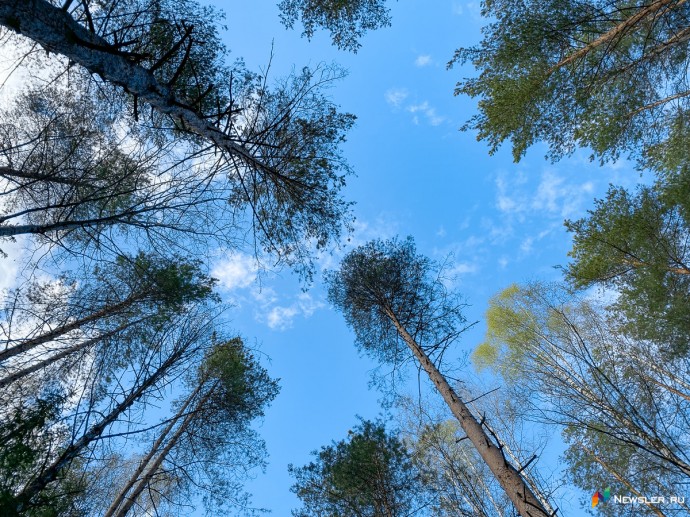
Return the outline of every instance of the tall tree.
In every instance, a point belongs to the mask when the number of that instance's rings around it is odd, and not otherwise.
[[[111,358],[115,352],[128,356],[135,351],[117,345],[140,339],[149,332],[156,333],[172,316],[184,314],[190,306],[218,300],[212,290],[215,281],[202,273],[199,263],[177,257],[175,262],[148,254],[140,253],[134,256],[120,255],[110,264],[103,262],[87,278],[67,276],[48,282],[33,282],[11,292],[5,301],[4,321],[0,320],[2,335],[0,355],[0,386],[4,387],[21,378],[75,356],[80,357],[108,349]],[[67,361],[66,367],[74,363]]]
[[[505,517],[517,515],[514,507],[477,451],[468,439],[456,419],[448,419],[447,409],[429,396],[402,398],[399,404],[399,425],[401,437],[411,450],[414,460],[424,474],[425,482],[436,494],[431,515],[447,517],[473,516],[492,517]],[[541,479],[537,477],[541,472],[531,471],[530,466],[545,450],[548,445],[546,435],[549,431],[542,432],[531,423],[522,418],[522,403],[497,388],[489,390],[463,381],[459,394],[470,400],[470,392],[484,392],[476,397],[467,404],[478,414],[491,415],[490,431],[495,438],[500,436],[500,447],[512,461],[527,465],[521,472],[526,482],[548,496],[549,501],[555,502],[556,480],[552,478]]]
[[[385,8],[386,0],[353,0],[324,2],[316,0],[281,0],[278,7],[282,10],[281,19],[287,27],[292,28],[299,19],[304,28],[303,35],[311,38],[320,26],[330,31],[333,42],[338,48],[355,52],[360,48],[359,39],[369,30],[373,30],[390,25],[390,18],[389,9]]]
[[[570,293],[560,285],[534,284],[526,287],[513,286],[498,294],[491,302],[487,315],[487,340],[475,351],[474,358],[479,365],[490,366],[505,379],[509,389],[525,402],[525,417],[561,428],[568,447],[565,457],[568,462],[570,479],[583,490],[594,491],[610,484],[617,493],[640,495],[668,491],[669,487],[680,490],[687,484],[690,471],[687,428],[690,416],[690,380],[688,359],[664,360],[657,344],[649,341],[636,342],[625,337],[598,307]],[[643,512],[651,515],[680,510],[671,501],[658,505],[650,504]],[[616,510],[612,508],[608,512],[615,515]]]
[[[340,270],[328,274],[329,300],[343,313],[348,324],[355,332],[357,345],[363,350],[383,362],[399,366],[412,359],[424,370],[473,445],[517,510],[523,517],[553,515],[547,503],[539,498],[525,481],[518,470],[505,456],[501,448],[484,425],[484,418],[480,421],[452,387],[437,366],[450,346],[467,327],[462,312],[464,305],[456,294],[447,291],[442,281],[440,269],[428,259],[417,255],[412,238],[403,241],[373,241],[352,251],[343,259]]]
[[[458,50],[450,64],[472,62],[480,75],[459,82],[455,93],[479,98],[479,112],[464,127],[478,131],[478,138],[488,141],[492,153],[506,140],[511,140],[515,159],[522,157],[529,146],[538,141],[548,142],[552,159],[570,153],[578,146],[591,148],[595,156],[605,160],[629,153],[658,166],[659,150],[687,158],[688,136],[687,124],[690,95],[686,72],[689,61],[690,7],[684,0],[654,0],[650,2],[558,0],[540,1],[488,0],[483,3],[483,15],[492,21],[483,29],[483,39],[478,46]]]
[[[687,354],[690,335],[690,316],[687,310],[690,299],[690,257],[687,252],[690,238],[690,213],[688,171],[657,181],[653,186],[640,186],[635,193],[616,187],[611,187],[605,199],[597,201],[595,207],[586,217],[576,221],[567,221],[566,226],[573,234],[573,248],[570,254],[574,260],[566,269],[566,277],[576,288],[587,288],[595,285],[614,289],[619,295],[610,308],[621,320],[623,329],[634,338],[657,341],[669,357]]]
[[[27,397],[14,407],[6,406],[0,421],[0,511],[4,515],[11,516],[18,515],[14,494],[46,458],[45,453],[53,447],[55,443],[64,439],[64,430],[55,425],[65,401],[63,395],[53,389],[46,389],[39,397],[34,399]],[[83,491],[85,487],[77,478],[72,478],[68,472],[62,472],[55,485],[35,498],[31,507],[22,514],[32,516],[82,515],[78,506],[74,504],[77,495]]]
[[[144,246],[185,251],[200,244],[234,246],[239,224],[233,221],[233,211],[228,202],[231,193],[226,182],[217,181],[218,164],[208,156],[210,151],[199,146],[149,137],[136,125],[127,128],[128,117],[108,109],[93,95],[76,87],[71,89],[54,86],[37,88],[25,92],[0,114],[0,138],[3,144],[0,154],[0,197],[3,207],[0,219],[0,235],[6,238],[26,234],[39,236],[42,243],[61,244],[72,256],[80,252],[89,256],[96,254],[98,249],[110,251],[135,246]]]
[[[314,452],[316,460],[303,467],[289,466],[289,472],[297,479],[291,490],[301,499],[304,508],[293,511],[293,516],[306,517],[312,516],[333,517],[343,515],[362,517],[399,517],[417,514],[429,505],[429,493],[423,485],[420,473],[416,468],[404,444],[393,434],[386,431],[383,424],[365,420],[348,433],[348,438]]]
[[[108,517],[124,517],[134,508],[138,507],[142,493],[154,487],[158,478],[171,476],[177,469],[185,476],[194,478],[187,483],[210,494],[209,500],[222,508],[228,500],[227,486],[233,469],[240,462],[253,463],[256,446],[254,432],[248,427],[251,420],[263,415],[263,409],[277,394],[277,383],[269,378],[266,372],[249,353],[240,339],[214,344],[199,367],[192,381],[191,390],[187,396],[179,401],[176,413],[158,434],[154,442],[104,514]]]
[[[428,514],[441,517],[479,516],[484,517],[505,517],[514,513],[512,503],[501,491],[495,479],[472,445],[461,439],[464,435],[461,428],[456,420],[448,420],[444,410],[435,407],[432,401],[425,399],[418,400],[402,399],[400,406],[402,420],[400,426],[403,441],[408,445],[415,463],[423,474],[425,483],[435,494],[434,505]]]
[[[11,429],[3,447],[16,471],[11,486],[3,487],[3,514],[31,513],[47,505],[89,508],[88,515],[105,514],[109,506],[83,492],[104,476],[97,474],[106,458],[111,458],[113,450],[138,450],[143,439],[154,442],[129,462],[129,475],[121,478],[120,495],[112,494],[117,503],[110,512],[120,516],[147,506],[146,502],[157,501],[150,494],[160,492],[165,500],[158,500],[159,506],[172,508],[187,504],[198,504],[201,495],[210,512],[246,509],[248,496],[242,491],[242,483],[250,469],[263,465],[265,450],[250,424],[276,395],[277,385],[238,339],[222,339],[212,313],[201,309],[180,316],[168,317],[165,328],[143,337],[142,351],[129,357],[112,357],[117,366],[101,366],[93,359],[72,373],[72,378],[52,382],[58,398],[49,399],[40,392],[33,413],[9,405],[10,411],[0,419],[0,430]],[[152,402],[159,405],[167,390],[187,378],[189,395],[173,405],[174,413],[156,424],[145,416]],[[32,447],[30,455],[15,429],[22,425],[31,416],[33,438],[26,443]]]
[[[321,92],[339,74],[329,69],[304,70],[270,89],[267,78],[249,73],[240,64],[233,68],[223,62],[225,50],[218,40],[216,13],[189,1],[120,0],[108,3],[66,2],[63,9],[45,0],[17,3],[9,0],[0,3],[0,23],[65,59],[48,60],[57,75],[78,75],[113,106],[132,112],[132,118],[160,135],[197,144],[216,153],[216,170],[227,184],[231,206],[253,222],[257,245],[306,271],[305,264],[313,247],[323,247],[339,236],[348,218],[348,205],[338,194],[350,169],[341,157],[339,146],[355,117],[340,112]],[[23,60],[46,59],[33,52],[27,52]]]

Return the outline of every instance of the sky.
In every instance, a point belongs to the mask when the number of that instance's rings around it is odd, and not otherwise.
[[[360,417],[373,419],[381,415],[380,392],[368,387],[375,363],[359,355],[343,319],[327,302],[321,271],[336,267],[344,253],[369,239],[414,236],[419,252],[439,261],[450,256],[454,287],[468,299],[467,320],[479,322],[458,342],[457,358],[469,353],[481,342],[485,326],[482,318],[490,297],[513,283],[534,280],[556,280],[561,276],[557,266],[566,264],[570,241],[562,221],[583,217],[595,198],[603,196],[609,183],[630,187],[640,180],[639,173],[626,161],[602,166],[589,161],[585,149],[554,164],[545,159],[546,149],[536,145],[519,164],[514,163],[508,145],[489,157],[487,145],[459,129],[475,112],[475,100],[452,95],[456,81],[474,74],[470,66],[446,68],[456,48],[478,43],[482,24],[478,2],[413,0],[392,1],[392,26],[366,35],[357,54],[337,51],[323,32],[310,41],[300,36],[300,29],[288,31],[280,23],[276,1],[212,1],[226,13],[224,38],[233,58],[243,58],[250,70],[264,69],[271,60],[270,77],[276,80],[301,66],[336,63],[349,72],[328,93],[342,110],[356,114],[358,120],[342,149],[354,172],[342,194],[354,203],[355,231],[343,248],[318,259],[319,273],[308,290],[289,270],[259,273],[249,250],[217,250],[211,268],[224,300],[234,305],[230,324],[257,350],[271,376],[280,379],[281,392],[256,427],[266,443],[269,456],[265,473],[257,472],[246,488],[253,493],[253,505],[285,517],[300,503],[291,492],[287,464],[306,465],[313,450],[345,438]],[[589,497],[576,491],[565,491],[561,514],[580,516],[579,498]],[[559,446],[556,442],[542,461],[549,467],[557,467]],[[0,284],[13,275],[13,261],[0,261]],[[465,371],[468,376],[476,375],[469,364]]]
[[[300,29],[288,31],[281,25],[275,2],[214,2],[227,14],[225,40],[234,58],[242,57],[251,70],[265,68],[273,52],[270,74],[276,79],[296,68],[334,62],[349,71],[347,77],[335,84],[329,94],[342,110],[356,114],[357,122],[344,146],[344,154],[357,175],[350,177],[343,195],[354,203],[355,231],[344,249],[320,258],[319,268],[334,268],[345,251],[372,238],[413,235],[419,252],[439,261],[451,256],[455,287],[468,299],[467,320],[479,322],[458,344],[457,357],[470,352],[483,339],[483,315],[490,297],[515,282],[560,279],[559,265],[566,264],[570,240],[562,221],[583,217],[595,198],[603,196],[609,183],[630,187],[641,180],[639,173],[626,161],[602,166],[591,162],[585,149],[554,164],[545,159],[546,149],[537,145],[516,165],[507,145],[490,157],[487,145],[459,129],[475,112],[475,100],[452,95],[456,81],[474,74],[470,65],[446,69],[456,47],[476,45],[483,23],[478,2],[406,0],[392,3],[392,26],[366,35],[356,55],[336,50],[325,33],[319,33],[310,41],[300,36]],[[307,292],[290,271],[258,275],[255,264],[248,253],[219,253],[212,269],[225,299],[235,304],[233,325],[266,356],[269,373],[280,379],[281,392],[257,427],[270,453],[267,469],[248,485],[254,504],[283,517],[300,503],[289,490],[293,481],[287,473],[287,464],[304,465],[312,459],[310,452],[347,436],[347,430],[357,424],[357,417],[374,418],[383,414],[379,402],[381,394],[368,386],[374,363],[356,353],[352,333],[327,301],[320,274]],[[578,504],[590,495],[565,489],[561,509],[564,515],[585,514]],[[557,468],[559,447],[557,439],[542,462],[545,468]],[[470,364],[464,370],[468,376],[476,375]]]

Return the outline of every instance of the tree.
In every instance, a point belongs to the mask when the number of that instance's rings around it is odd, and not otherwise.
[[[21,483],[27,479],[45,457],[45,452],[53,447],[53,442],[64,439],[62,431],[50,425],[58,419],[60,410],[65,402],[63,396],[54,390],[46,390],[39,398],[32,400],[28,398],[22,401],[20,407],[8,408],[0,422],[0,511],[4,515],[18,515],[15,504],[14,492],[21,488]],[[44,492],[34,500],[31,508],[26,510],[23,515],[39,516],[80,515],[78,508],[73,504],[74,496],[83,490],[84,486],[75,479],[70,478],[69,473],[64,473],[57,482],[58,486]]]
[[[209,511],[226,511],[230,507],[245,509],[247,502],[241,483],[251,468],[263,465],[265,451],[250,423],[277,394],[277,385],[238,339],[223,339],[210,312],[197,309],[180,316],[170,316],[158,333],[142,336],[142,351],[130,356],[112,358],[119,368],[93,360],[67,378],[51,381],[56,396],[49,400],[39,392],[37,407],[49,410],[47,416],[34,417],[33,440],[7,442],[3,449],[16,457],[12,484],[3,494],[6,512],[10,514],[34,511],[48,503],[89,509],[88,515],[105,514],[110,501],[103,507],[103,500],[90,499],[89,487],[103,477],[98,471],[115,450],[136,450],[145,443],[143,455],[135,455],[117,493],[112,494],[118,504],[112,507],[112,515],[126,515],[131,508],[143,508],[151,501],[160,508],[197,503],[200,490]],[[152,403],[159,404],[168,389],[186,377],[188,394],[173,406],[173,414],[158,423],[153,423],[145,416]],[[16,418],[28,411],[8,405],[8,412],[0,421],[13,430],[29,417]],[[27,455],[23,443],[32,446],[31,455]],[[26,393],[18,403],[30,400]],[[9,435],[16,441],[18,432]]]
[[[466,328],[462,309],[464,305],[456,294],[449,293],[443,284],[439,268],[428,259],[417,255],[412,238],[402,241],[373,241],[350,252],[343,260],[339,271],[329,273],[326,278],[330,302],[343,313],[348,324],[354,330],[358,347],[383,362],[399,366],[410,360],[409,353],[404,353],[403,346],[407,347],[421,369],[425,371],[466,434],[519,513],[525,517],[551,515],[548,505],[537,497],[521,476],[518,470],[505,457],[500,447],[484,427],[484,418],[480,421],[452,388],[435,363],[440,363],[448,348]]]
[[[420,394],[418,398],[406,397],[399,401],[399,424],[402,439],[408,446],[418,467],[423,473],[425,482],[435,493],[435,505],[430,514],[441,517],[479,516],[486,517],[506,517],[518,515],[513,505],[475,448],[468,439],[456,419],[448,419],[446,406],[437,403],[429,397]],[[524,464],[521,474],[529,485],[555,504],[557,490],[563,482],[552,475],[546,478],[539,476],[546,474],[542,468],[538,472],[530,469],[531,464],[546,452],[552,430],[539,428],[523,418],[524,403],[499,387],[489,389],[481,385],[464,381],[458,389],[460,395],[467,399],[471,398],[471,392],[482,394],[473,398],[467,403],[476,414],[491,415],[490,423],[486,418],[484,424],[509,459],[516,464]]]
[[[450,64],[471,62],[479,72],[478,77],[461,80],[455,92],[479,98],[479,112],[464,127],[477,130],[479,139],[487,140],[492,153],[506,140],[511,140],[515,159],[522,157],[529,146],[538,141],[547,142],[552,159],[570,153],[578,146],[591,148],[594,155],[605,161],[630,153],[649,165],[664,168],[664,155],[687,159],[688,138],[687,123],[690,92],[685,71],[688,65],[688,40],[690,36],[690,6],[682,0],[654,0],[650,2],[598,1],[538,1],[489,0],[483,3],[483,15],[492,20],[483,30],[483,40],[475,47],[459,49]]]
[[[239,224],[233,223],[227,184],[217,181],[217,164],[207,158],[208,151],[196,146],[147,137],[139,127],[127,127],[127,117],[104,108],[102,102],[78,88],[68,89],[55,86],[37,88],[23,93],[12,106],[0,114],[0,139],[2,143],[0,177],[3,181],[0,196],[3,206],[0,222],[0,236],[7,238],[27,234],[38,236],[42,244],[61,245],[72,257],[79,253],[89,256],[108,250],[143,246],[184,251],[200,244],[233,246]]]
[[[161,138],[173,138],[178,142],[190,142],[215,155],[215,178],[227,183],[223,189],[239,220],[250,217],[258,246],[309,273],[308,259],[314,247],[323,248],[338,237],[349,219],[348,206],[338,194],[350,169],[341,157],[339,146],[355,117],[341,113],[321,93],[339,73],[330,69],[303,70],[271,90],[265,77],[247,72],[243,66],[229,67],[223,61],[225,50],[219,42],[215,13],[192,2],[129,0],[108,3],[66,2],[63,9],[41,0],[26,3],[0,2],[0,24],[43,46],[48,51],[67,58],[48,61],[59,78],[75,75],[111,105],[107,108],[132,113],[132,120]],[[28,50],[22,60],[46,59]]]
[[[302,509],[293,511],[294,516],[332,516],[349,515],[361,517],[398,517],[416,514],[430,504],[426,499],[429,495],[424,486],[419,472],[415,467],[405,446],[395,435],[386,431],[383,424],[365,420],[348,433],[348,438],[314,452],[316,460],[303,467],[289,466],[289,472],[297,479],[291,490],[298,496],[304,505]]]
[[[400,424],[402,439],[408,446],[415,464],[422,473],[425,483],[434,494],[434,505],[428,514],[440,517],[463,517],[467,516],[490,517],[504,517],[516,515],[511,502],[502,492],[495,479],[472,445],[461,438],[465,435],[456,420],[448,420],[442,408],[437,408],[431,400],[423,399],[416,401],[404,398],[400,406],[402,419]]]
[[[574,260],[565,270],[567,279],[577,288],[587,288],[595,285],[615,289],[619,296],[610,308],[621,320],[624,331],[636,339],[649,340],[658,342],[668,357],[687,354],[690,335],[690,317],[686,308],[690,302],[690,259],[686,245],[690,236],[690,205],[688,201],[688,173],[684,172],[665,181],[659,180],[652,186],[641,186],[633,193],[622,188],[610,187],[606,199],[597,201],[595,207],[586,217],[576,221],[567,221],[566,226],[573,234],[573,249],[569,254]]]
[[[108,517],[124,517],[135,507],[145,490],[150,492],[160,477],[169,478],[178,468],[185,476],[193,476],[193,486],[209,492],[214,503],[221,507],[227,505],[229,469],[240,463],[251,464],[257,460],[253,457],[256,449],[254,432],[248,427],[251,420],[263,415],[263,409],[277,394],[278,386],[248,352],[239,338],[213,345],[198,369],[190,393],[178,403],[178,410],[156,439],[104,514]]]
[[[558,425],[568,446],[565,456],[571,481],[584,490],[592,492],[610,484],[615,493],[646,494],[686,486],[690,472],[686,429],[690,417],[689,364],[687,359],[664,360],[657,344],[649,341],[634,341],[622,334],[597,306],[570,293],[561,285],[534,284],[525,287],[513,286],[494,296],[487,312],[487,339],[473,354],[478,366],[489,366],[503,377],[514,396],[525,402],[524,417],[550,425]],[[674,505],[668,501],[660,506],[650,505],[644,512],[655,515],[674,510]],[[616,509],[610,508],[606,512],[616,515]]]
[[[34,505],[44,492],[51,489],[62,474],[68,471],[75,461],[86,459],[107,435],[106,431],[116,429],[118,425],[125,425],[126,435],[136,434],[135,428],[126,429],[130,424],[128,416],[136,405],[144,403],[164,386],[167,378],[173,378],[191,362],[204,345],[202,341],[207,331],[201,322],[186,318],[179,321],[171,320],[170,324],[178,327],[160,332],[146,343],[149,348],[148,353],[143,354],[120,371],[116,378],[112,373],[105,378],[101,377],[102,370],[96,363],[90,367],[78,382],[61,390],[66,401],[70,395],[78,397],[78,402],[71,407],[61,407],[59,420],[66,423],[69,431],[62,440],[52,444],[51,448],[45,451],[42,460],[28,476],[22,487],[14,494],[14,508],[20,513]],[[132,371],[132,379],[125,388],[122,382],[128,370]]]
[[[318,27],[323,27],[330,31],[333,42],[338,48],[355,52],[360,48],[359,39],[369,30],[373,30],[390,25],[389,9],[385,8],[386,0],[344,0],[334,1],[300,0],[281,0],[279,6],[283,23],[289,28],[293,28],[299,18],[304,28],[303,35],[311,38]]]
[[[0,387],[4,387],[40,370],[46,376],[45,368],[58,366],[58,372],[69,370],[75,356],[79,358],[95,353],[100,357],[109,357],[110,362],[115,355],[131,356],[136,351],[127,344],[139,342],[144,336],[156,333],[171,318],[184,314],[192,306],[218,300],[212,291],[215,281],[202,273],[199,263],[179,258],[173,261],[142,253],[133,256],[119,255],[112,264],[102,263],[86,278],[70,278],[67,274],[55,281],[38,283],[34,282],[17,289],[6,298],[5,318],[0,324],[3,335],[3,348],[0,352]]]

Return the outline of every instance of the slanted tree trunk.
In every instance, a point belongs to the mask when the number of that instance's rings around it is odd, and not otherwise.
[[[59,327],[34,338],[28,339],[18,344],[4,350],[0,352],[0,363],[5,361],[20,354],[30,351],[38,346],[49,342],[74,330],[76,330],[88,324],[116,314],[120,311],[129,307],[139,299],[136,297],[129,297],[123,301],[95,312],[85,317]]]
[[[166,375],[171,368],[179,361],[184,352],[184,348],[175,351],[150,375],[142,382],[131,390],[128,395],[97,423],[90,428],[83,436],[65,448],[52,463],[44,468],[41,474],[28,484],[15,498],[17,502],[17,510],[20,514],[30,503],[33,498],[45,489],[47,485],[56,480],[61,472],[87,447],[98,439],[109,425],[113,423],[151,388]]]
[[[505,458],[500,448],[495,445],[471,412],[423,350],[400,322],[392,311],[387,307],[384,311],[429,377],[468,437],[522,517],[551,517],[555,513],[551,510],[547,509],[547,505],[536,496],[525,482],[520,474]]]
[[[0,24],[13,30],[40,44],[48,50],[61,54],[95,74],[114,84],[122,87],[142,102],[146,102],[158,112],[183,121],[186,128],[213,143],[220,149],[278,180],[289,180],[273,168],[267,166],[247,149],[230,138],[217,126],[207,120],[191,106],[176,97],[171,86],[161,83],[151,71],[133,62],[105,39],[91,32],[72,18],[69,13],[43,0],[0,0]]]
[[[136,501],[150,479],[179,438],[192,416],[208,398],[208,395],[202,399],[201,403],[197,404],[193,411],[185,415],[188,408],[202,389],[202,383],[187,397],[185,402],[179,409],[171,421],[161,433],[135,471],[113,501],[105,513],[103,517],[125,516]],[[168,436],[183,416],[184,418],[178,429],[158,456],[154,462],[153,460]],[[148,472],[141,478],[141,476],[148,467]]]
[[[0,379],[0,388],[3,388],[24,377],[49,366],[60,360],[73,354],[86,349],[105,339],[111,337],[135,324],[140,323],[143,319],[131,322],[121,325],[114,329],[105,333],[83,341],[70,347],[63,349],[43,360],[33,362],[31,365],[16,371]]]

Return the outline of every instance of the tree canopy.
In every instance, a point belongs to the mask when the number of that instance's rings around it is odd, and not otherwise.
[[[169,212],[169,221],[154,219],[153,226],[171,229],[208,228],[217,230],[208,237],[220,238],[222,244],[232,247],[239,234],[251,234],[258,251],[274,255],[309,277],[312,251],[335,243],[350,223],[349,205],[339,194],[351,169],[341,155],[341,145],[355,117],[339,111],[323,92],[342,72],[332,67],[304,68],[271,86],[268,77],[248,71],[242,63],[226,64],[226,50],[220,42],[217,13],[190,1],[180,2],[121,0],[91,9],[88,2],[67,2],[64,9],[44,0],[27,3],[0,2],[0,24],[22,36],[5,31],[4,39],[28,50],[19,58],[22,63],[43,65],[50,75],[50,81],[68,90],[85,89],[85,96],[95,96],[98,107],[115,116],[121,126],[154,147],[173,139],[178,160],[153,169],[158,178],[177,164],[183,173],[172,177],[183,195],[178,199],[174,192],[142,204],[141,194],[111,214],[71,221],[81,228],[106,223],[149,227],[152,223],[140,218],[154,210],[162,216]],[[29,39],[53,53],[48,57],[26,44]],[[34,143],[35,134],[10,143],[15,147]],[[202,207],[224,202],[227,209],[209,213]],[[62,228],[50,226],[28,232],[41,233]],[[40,201],[39,206],[53,208],[50,199]],[[72,147],[76,143],[69,132],[64,136]],[[55,178],[55,171],[47,170],[41,173]],[[202,218],[194,213],[201,204]],[[16,169],[8,162],[3,170]],[[90,149],[82,147],[78,155]]]
[[[292,28],[299,19],[304,29],[303,35],[311,38],[319,27],[327,29],[330,33],[334,45],[341,49],[357,52],[361,45],[359,40],[366,32],[390,25],[391,21],[389,9],[385,7],[386,0],[337,0],[333,1],[303,0],[281,0],[279,6],[283,22],[288,28]]]
[[[329,299],[343,314],[355,333],[358,347],[382,362],[399,368],[410,361],[426,373],[434,388],[442,398],[476,450],[520,515],[527,517],[537,515],[546,517],[554,512],[535,486],[531,486],[505,454],[500,439],[486,423],[486,414],[479,419],[458,394],[441,371],[444,356],[457,339],[467,328],[462,310],[465,306],[458,293],[447,290],[443,281],[443,266],[417,253],[414,241],[408,237],[404,242],[397,239],[372,241],[353,250],[342,261],[340,270],[327,273],[326,278],[329,289]]]
[[[678,156],[688,147],[687,123],[690,92],[685,71],[690,59],[687,42],[690,37],[690,7],[682,0],[655,0],[651,2],[557,0],[541,1],[487,0],[481,13],[491,21],[483,28],[483,39],[476,47],[458,49],[450,64],[472,62],[479,76],[460,80],[455,93],[478,98],[479,112],[464,127],[478,131],[478,138],[487,141],[493,153],[506,139],[512,143],[514,159],[519,160],[531,144],[547,142],[552,159],[570,153],[578,146],[589,148],[603,161],[631,154],[648,164],[663,167],[664,156],[672,153]]]
[[[585,218],[566,222],[566,226],[573,235],[572,263],[566,267],[566,277],[578,288],[597,286],[615,289],[618,296],[610,308],[620,319],[624,329],[635,338],[655,341],[670,357],[687,354],[690,322],[687,309],[690,298],[690,270],[688,252],[690,206],[688,202],[688,172],[656,180],[655,185],[638,187],[634,193],[618,187],[611,187],[606,198],[595,202],[595,207]]]
[[[560,427],[568,447],[564,457],[567,462],[569,480],[587,492],[593,492],[605,484],[614,486],[614,492],[640,494],[655,492],[665,487],[679,488],[686,484],[690,473],[686,430],[690,416],[688,404],[688,362],[687,358],[666,359],[655,343],[633,340],[622,334],[601,307],[568,291],[563,285],[536,283],[526,286],[511,286],[494,297],[487,312],[487,338],[474,353],[473,359],[478,366],[491,368],[503,378],[514,399],[522,401],[525,417],[533,421]],[[676,507],[672,501],[667,501],[658,508],[670,511]],[[659,515],[655,504],[639,512]],[[606,510],[615,516],[616,508]]]
[[[393,433],[387,432],[383,424],[366,420],[348,432],[347,438],[314,452],[316,460],[303,467],[289,466],[289,472],[297,479],[291,490],[300,498],[304,505],[302,509],[293,511],[293,515],[299,517],[317,516],[330,517],[345,515],[364,517],[400,517],[414,514],[423,510],[429,503],[430,494],[423,484],[421,474],[416,468],[406,447]]]

